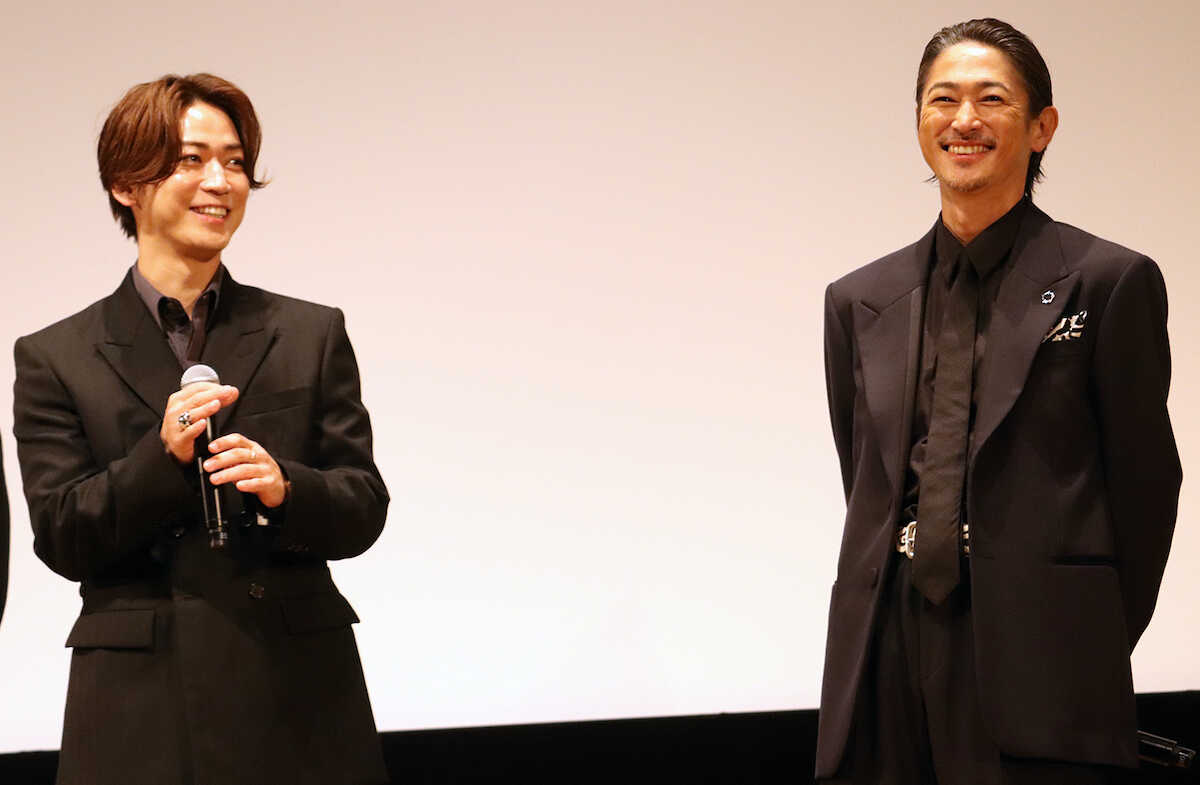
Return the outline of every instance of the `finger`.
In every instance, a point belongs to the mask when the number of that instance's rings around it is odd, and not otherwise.
[[[216,400],[211,400],[202,404],[181,407],[174,410],[168,410],[165,415],[165,419],[173,419],[181,425],[185,423],[180,419],[186,413],[188,421],[195,422],[201,419],[209,417],[213,415],[220,410],[221,406],[220,401]]]
[[[217,385],[205,383],[201,389],[195,389],[191,386],[172,395],[168,400],[168,406],[174,405],[181,409],[194,408],[207,404],[214,401],[218,402],[218,408],[232,403],[238,396],[237,388],[226,385]],[[202,387],[198,382],[197,387]]]
[[[204,470],[214,472],[235,465],[256,463],[261,456],[261,452],[256,450],[251,446],[242,446],[224,450],[215,454],[204,462]]]
[[[191,462],[196,456],[194,445],[194,441],[200,434],[204,426],[203,422],[191,427],[167,445],[167,449],[180,461]],[[197,428],[196,433],[191,432]]]
[[[206,383],[196,383],[183,388],[171,394],[168,399],[168,405],[178,405],[219,388],[219,385],[205,382]]]
[[[257,493],[270,488],[276,484],[275,477],[269,476],[265,476],[249,478],[237,481],[235,486],[239,491],[247,493]]]
[[[168,450],[180,461],[190,462],[195,456],[194,442],[204,431],[208,420],[202,419],[179,431],[169,427],[165,443]]]
[[[248,441],[241,434],[235,433],[224,435],[215,439],[208,445],[209,451],[215,455],[242,446]]]
[[[177,441],[182,444],[192,442],[205,432],[208,420],[205,418],[198,420],[193,420],[191,424],[187,427],[178,432]]]
[[[209,446],[210,451],[216,453],[238,448],[255,451],[257,457],[261,458],[267,452],[260,445],[239,433],[226,434],[214,440]]]
[[[263,477],[267,469],[257,464],[250,464],[240,463],[210,474],[209,478],[212,483],[218,485],[232,482],[236,483]]]

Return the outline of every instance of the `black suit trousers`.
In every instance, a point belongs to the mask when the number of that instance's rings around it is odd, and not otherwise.
[[[1013,758],[1002,754],[988,732],[979,709],[975,667],[970,582],[965,578],[942,605],[933,605],[912,586],[910,560],[897,553],[890,563],[890,576],[882,598],[877,633],[855,710],[853,735],[837,777],[828,782],[881,785],[1101,785],[1110,781],[1107,767]],[[963,576],[968,576],[969,566],[964,559]]]

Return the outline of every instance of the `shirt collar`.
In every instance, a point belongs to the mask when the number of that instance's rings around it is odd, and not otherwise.
[[[131,273],[135,289],[151,314],[159,328],[163,329],[162,318],[160,310],[163,301],[179,301],[163,294],[142,274],[135,263],[132,267]],[[210,297],[211,301],[208,310],[209,315],[214,313],[217,303],[224,273],[224,264],[219,264],[217,270],[199,298]]]
[[[973,240],[965,246],[953,234],[940,219],[937,224],[935,244],[938,267],[948,276],[953,269],[960,252],[965,251],[975,268],[980,280],[984,279],[997,268],[1013,247],[1029,202],[1023,197],[1009,211],[986,228]]]

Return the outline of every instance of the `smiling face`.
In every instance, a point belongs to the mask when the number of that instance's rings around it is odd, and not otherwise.
[[[115,199],[132,209],[136,221],[139,257],[165,255],[194,262],[215,262],[242,221],[250,184],[243,160],[244,151],[235,127],[227,114],[210,104],[199,102],[188,107],[180,119],[180,157],[172,173],[162,182],[111,191]]]
[[[1041,152],[1047,147],[1057,125],[1057,111],[1050,106],[1031,117],[1029,99],[1024,83],[1007,56],[1001,50],[973,41],[965,41],[946,48],[930,65],[918,106],[918,137],[923,156],[940,184],[943,201],[967,198],[1011,207],[1023,196],[1031,152]]]

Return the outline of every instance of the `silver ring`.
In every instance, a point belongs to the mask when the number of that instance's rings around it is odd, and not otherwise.
[[[192,423],[190,415],[190,410],[186,410],[178,416],[177,420],[182,430],[187,429]]]

